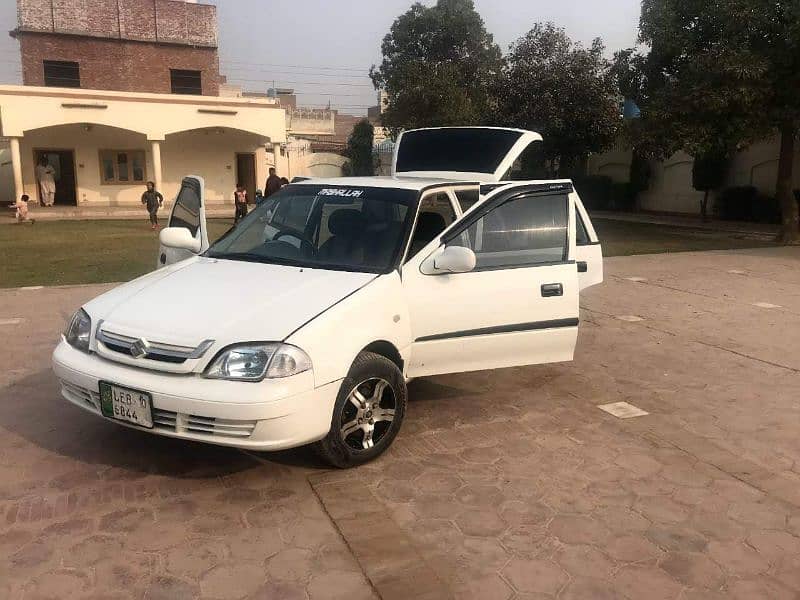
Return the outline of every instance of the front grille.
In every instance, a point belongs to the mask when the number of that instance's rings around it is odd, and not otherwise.
[[[184,346],[152,341],[117,333],[101,328],[102,322],[98,327],[96,335],[97,341],[110,351],[136,358],[145,358],[151,360],[175,364],[181,364],[190,359],[200,359],[215,341],[206,340],[196,347]]]
[[[82,404],[96,411],[100,411],[100,397],[99,393],[73,384],[62,380],[61,383],[63,394],[69,398],[72,401],[78,404]]]
[[[256,420],[234,420],[178,413],[161,409],[153,409],[154,428],[178,432],[183,432],[218,437],[247,438],[251,436],[256,426]]]

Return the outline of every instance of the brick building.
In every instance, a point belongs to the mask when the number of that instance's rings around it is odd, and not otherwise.
[[[216,6],[176,0],[18,0],[18,27],[10,33],[20,42],[23,84],[33,86],[76,87],[88,89],[139,92],[218,95],[220,78],[217,48]]]
[[[42,195],[35,166],[45,159],[55,172],[57,205],[138,206],[146,182],[152,179],[169,203],[187,173],[204,177],[207,200],[212,203],[231,203],[236,182],[241,182],[252,194],[265,181],[268,167],[282,160],[280,149],[286,142],[286,113],[273,98],[221,97],[215,6],[176,0],[18,0],[18,25],[10,34],[19,41],[24,86],[0,86],[0,145],[0,195],[0,200],[11,200],[26,192],[35,203]]]

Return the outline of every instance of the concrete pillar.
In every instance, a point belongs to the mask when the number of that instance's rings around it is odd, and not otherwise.
[[[22,164],[19,138],[15,137],[10,137],[10,146],[14,183],[15,201],[21,197],[24,193],[22,171]]]
[[[162,177],[161,150],[160,145],[160,141],[156,140],[151,140],[151,147],[154,170],[154,181],[156,189],[163,194]]]
[[[272,147],[274,156],[273,157],[273,165],[280,176],[281,160],[280,147],[280,143],[273,143]]]

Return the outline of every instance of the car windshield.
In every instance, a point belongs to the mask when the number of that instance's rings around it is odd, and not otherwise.
[[[410,221],[411,209],[416,193],[410,190],[370,187],[315,185],[289,185],[270,197],[256,208],[231,231],[208,249],[206,257],[365,272],[387,272],[395,264]]]

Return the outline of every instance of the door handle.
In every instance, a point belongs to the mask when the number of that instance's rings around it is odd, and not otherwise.
[[[580,273],[584,273],[588,272],[588,266],[587,262],[583,261],[578,261],[577,264],[577,271]]]
[[[552,283],[548,284],[541,284],[541,297],[554,297],[563,296],[563,285],[560,283]]]

